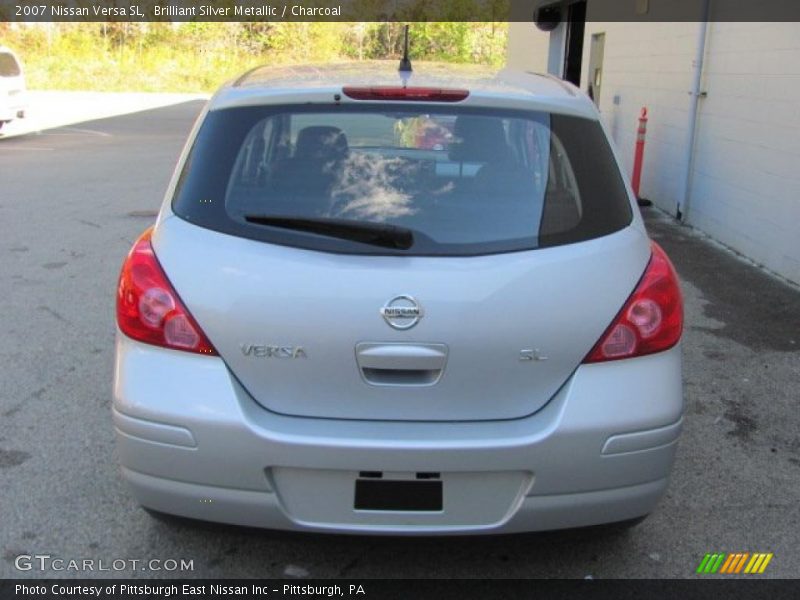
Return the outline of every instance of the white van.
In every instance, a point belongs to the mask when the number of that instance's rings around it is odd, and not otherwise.
[[[20,62],[15,54],[8,47],[0,46],[0,127],[16,118],[23,118],[25,114],[25,83],[23,70]]]

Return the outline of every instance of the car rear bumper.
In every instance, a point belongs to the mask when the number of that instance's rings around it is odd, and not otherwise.
[[[289,417],[271,413],[252,400],[219,358],[188,354],[141,344],[118,334],[113,414],[123,475],[140,503],[155,510],[200,519],[267,528],[365,533],[419,534],[424,533],[505,533],[574,527],[631,519],[651,512],[664,492],[680,432],[683,412],[680,348],[641,358],[579,367],[555,397],[540,411],[524,419],[469,423],[367,422]],[[353,510],[354,482],[362,471],[381,472],[386,480],[414,479],[417,473],[437,473],[443,484],[443,510],[423,512]]]

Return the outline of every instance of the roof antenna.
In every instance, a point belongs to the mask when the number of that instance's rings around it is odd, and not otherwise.
[[[398,70],[403,81],[403,86],[406,87],[413,70],[409,56],[409,26],[405,24],[404,31],[404,50]]]

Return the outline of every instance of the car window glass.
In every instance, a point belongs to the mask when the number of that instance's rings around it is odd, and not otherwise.
[[[10,77],[19,76],[21,72],[19,65],[13,55],[7,52],[0,52],[0,76],[5,77]]]
[[[472,111],[403,107],[395,108],[277,107],[247,110],[250,118],[242,119],[244,109],[231,109],[209,114],[209,121],[229,121],[225,140],[204,125],[190,157],[192,173],[183,173],[175,201],[183,206],[186,192],[200,184],[206,195],[218,188],[220,197],[215,199],[220,225],[225,221],[251,236],[283,242],[309,247],[347,246],[342,251],[369,251],[350,241],[323,242],[318,234],[273,230],[250,222],[247,217],[260,216],[342,220],[402,226],[415,233],[415,242],[408,254],[466,254],[527,249],[579,240],[616,230],[630,222],[630,209],[620,175],[599,125],[589,120],[531,111]]]

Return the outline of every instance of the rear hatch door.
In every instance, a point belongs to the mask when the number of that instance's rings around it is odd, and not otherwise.
[[[564,384],[620,309],[642,274],[649,256],[647,237],[631,227],[603,238],[566,246],[498,255],[470,257],[418,257],[342,255],[278,246],[209,231],[172,217],[161,223],[154,238],[156,253],[172,283],[233,374],[259,404],[270,410],[287,415],[349,419],[469,421],[518,418],[538,411]]]

